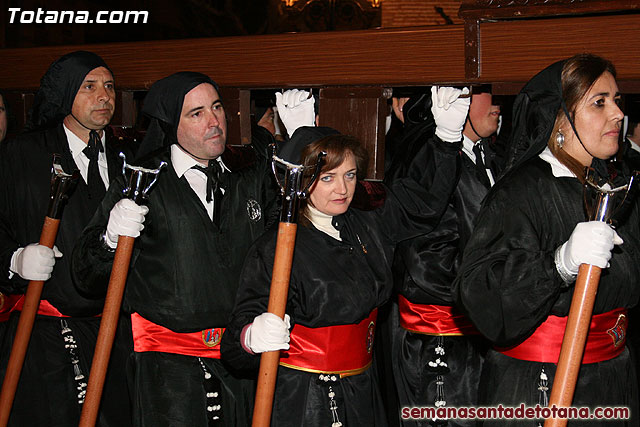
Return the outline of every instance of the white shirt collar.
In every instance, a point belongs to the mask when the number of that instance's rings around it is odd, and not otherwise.
[[[463,145],[462,149],[463,151],[472,161],[475,165],[475,153],[473,153],[473,148],[475,144],[480,142],[482,140],[479,140],[475,142],[465,135],[463,135]]]
[[[576,175],[568,168],[557,159],[552,153],[548,146],[538,155],[541,159],[550,164],[554,177],[576,177]]]
[[[307,204],[307,209],[306,216],[317,229],[323,232],[336,239],[341,241],[340,233],[332,224],[333,216],[325,214],[321,212],[309,204]]]
[[[180,148],[176,143],[171,146],[171,159],[173,167],[178,177],[182,177],[186,171],[197,165],[203,165],[195,159],[190,156]],[[223,162],[220,156],[216,159],[222,167],[223,172],[230,172],[230,171]]]
[[[627,137],[627,138],[629,141],[632,149],[638,152],[640,152],[640,145],[639,145],[634,141]]]
[[[83,150],[87,147],[87,143],[81,139],[63,124],[63,128],[67,137],[67,139],[72,156],[75,159],[77,155],[82,154]],[[106,137],[105,139],[105,131],[102,132],[101,141],[105,148]],[[103,151],[99,155],[99,161],[105,155]]]

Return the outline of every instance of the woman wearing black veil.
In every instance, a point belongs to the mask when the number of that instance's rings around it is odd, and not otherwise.
[[[637,203],[632,206],[625,220],[618,222],[616,230],[601,222],[587,222],[583,205],[583,187],[586,166],[591,166],[604,179],[612,179],[606,160],[616,153],[623,114],[618,107],[619,97],[613,64],[591,54],[582,54],[551,65],[530,80],[515,100],[513,130],[507,170],[486,199],[467,247],[454,289],[461,306],[480,332],[495,345],[488,353],[481,378],[479,397],[481,406],[547,405],[579,265],[585,263],[603,268],[588,339],[573,401],[573,407],[627,406],[633,418],[638,408],[638,387],[634,373],[634,364],[625,345],[627,319],[626,310],[636,305],[640,294],[639,279],[640,232]],[[483,425],[509,425],[515,420],[486,420]],[[569,425],[584,425],[585,420],[575,420]],[[625,425],[636,425],[637,421],[628,420]]]

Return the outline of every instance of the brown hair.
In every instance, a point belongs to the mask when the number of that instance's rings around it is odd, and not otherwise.
[[[616,77],[616,72],[613,63],[608,60],[592,54],[580,54],[567,59],[563,65],[561,81],[562,85],[562,96],[572,122],[575,120],[575,113],[577,105],[587,93],[599,77],[607,71]],[[547,144],[554,156],[575,174],[583,184],[585,179],[585,167],[580,162],[558,146],[556,139],[559,128],[563,125],[570,125],[563,109],[559,108],[550,138]]]
[[[325,137],[306,146],[301,153],[301,164],[305,166],[305,170],[303,178],[303,189],[309,183],[314,171],[318,156],[322,151],[326,153],[319,175],[338,167],[352,154],[356,164],[356,172],[358,179],[362,179],[367,169],[368,159],[367,151],[362,146],[359,140],[352,136],[337,134]],[[301,201],[300,212],[300,223],[304,225],[308,225],[308,221],[306,217],[308,199]],[[313,192],[313,184],[309,190]]]

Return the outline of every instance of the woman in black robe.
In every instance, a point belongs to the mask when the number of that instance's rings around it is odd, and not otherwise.
[[[428,232],[439,222],[453,187],[458,166],[459,143],[451,143],[434,136],[416,158],[427,170],[420,182],[410,179],[398,181],[389,190],[383,205],[373,210],[361,210],[350,206],[358,177],[366,170],[366,153],[355,138],[336,134],[326,128],[304,128],[297,129],[282,156],[308,166],[314,164],[320,151],[328,153],[320,174],[311,189],[309,200],[301,209],[301,224],[298,228],[286,310],[286,322],[266,312],[274,257],[277,230],[273,229],[256,242],[246,258],[234,311],[222,341],[222,358],[237,367],[258,367],[259,352],[288,348],[281,356],[271,422],[271,426],[383,426],[387,424],[375,369],[370,368],[377,311],[390,297],[392,292],[391,265],[395,244],[400,240]],[[264,345],[274,334],[281,346]],[[334,134],[318,140],[321,134]],[[267,323],[271,328],[258,326]],[[290,348],[288,341],[291,324]]]
[[[633,362],[625,346],[626,310],[638,303],[640,234],[637,203],[631,206],[626,217],[618,222],[616,232],[604,223],[586,222],[582,185],[585,179],[585,166],[592,166],[604,180],[612,180],[605,160],[615,154],[622,117],[613,64],[599,57],[583,54],[553,64],[530,80],[516,99],[510,158],[506,172],[485,200],[472,236],[466,248],[455,288],[461,306],[480,332],[493,342],[494,348],[488,352],[483,370],[479,393],[481,406],[547,405],[579,265],[585,263],[603,267],[589,335],[573,401],[573,407],[620,406],[630,407],[632,417],[639,407]],[[483,425],[511,425],[515,420],[486,420]],[[584,425],[584,420],[570,420],[569,425]],[[636,421],[626,421],[624,425],[638,425]],[[540,421],[528,420],[528,426]]]

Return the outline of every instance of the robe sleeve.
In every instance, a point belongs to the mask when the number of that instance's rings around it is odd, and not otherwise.
[[[450,143],[441,141],[438,137],[434,136],[422,148],[408,167],[406,176],[396,178],[389,185],[388,195],[383,206],[374,211],[383,227],[384,232],[390,237],[392,241],[397,242],[429,233],[437,226],[447,208],[457,183],[460,166],[460,143]]]
[[[0,167],[0,291],[6,294],[19,294],[24,293],[29,282],[23,279],[18,275],[10,273],[10,266],[12,255],[18,248],[31,242],[25,243],[21,246],[16,234],[13,208],[16,204],[17,196],[14,191],[16,187],[10,165],[13,161],[6,142],[0,145],[0,160],[2,167]]]
[[[241,275],[239,287],[233,312],[222,339],[221,346],[222,359],[236,369],[241,370],[257,370],[259,366],[260,354],[252,354],[246,351],[241,342],[242,331],[246,326],[252,323],[255,317],[267,311],[270,290],[271,276],[273,265],[273,252],[269,258],[264,255],[270,251],[259,250],[260,242],[265,242],[265,238],[260,238],[256,244],[252,246],[246,258]],[[269,237],[275,233],[268,233]]]
[[[556,270],[554,262],[555,248],[545,249],[541,243],[545,233],[552,233],[551,228],[543,226],[547,221],[542,204],[536,205],[535,198],[517,191],[498,191],[486,200],[485,205],[481,211],[472,236],[464,252],[462,264],[454,286],[454,293],[457,297],[459,305],[481,333],[498,346],[506,346],[519,343],[529,336],[549,315],[563,288],[563,282]]]

